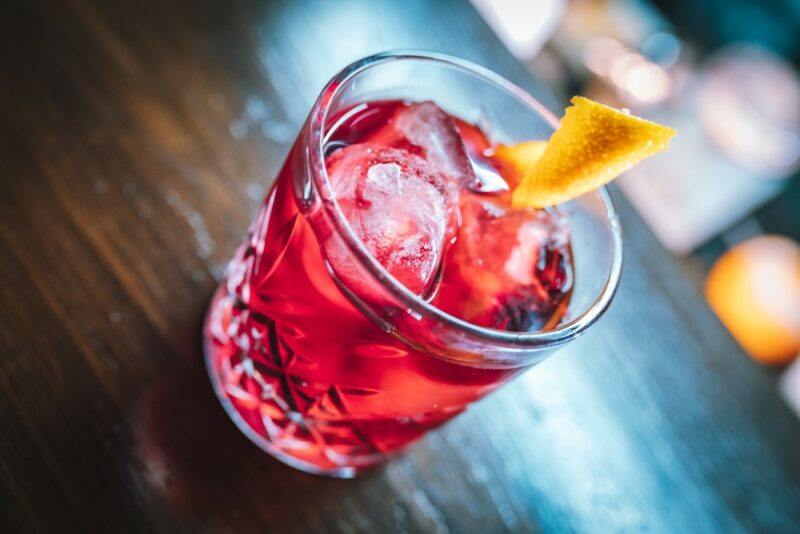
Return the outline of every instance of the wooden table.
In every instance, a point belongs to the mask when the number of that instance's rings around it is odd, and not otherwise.
[[[370,531],[483,532],[506,531],[797,531],[800,524],[800,424],[775,393],[776,372],[751,364],[721,327],[695,288],[619,196],[628,252],[622,284],[612,308],[591,332],[427,439],[383,470],[355,481],[329,480],[299,473],[267,457],[234,428],[213,396],[201,362],[200,322],[215,281],[235,248],[319,88],[336,70],[358,57],[387,48],[416,47],[448,52],[482,63],[526,87],[556,110],[560,105],[516,63],[467,2],[342,1],[334,2],[185,2],[146,0],[130,3],[76,1],[5,3],[0,18],[0,133],[0,531]]]

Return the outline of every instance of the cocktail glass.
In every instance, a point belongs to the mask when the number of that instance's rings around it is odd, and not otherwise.
[[[338,119],[361,103],[388,100],[433,101],[454,116],[476,124],[496,142],[506,143],[549,138],[558,120],[526,92],[491,71],[466,61],[436,53],[395,51],[367,57],[346,67],[324,87],[211,303],[204,330],[206,361],[214,388],[229,416],[254,443],[281,461],[305,471],[348,478],[383,461],[583,333],[598,319],[611,301],[619,279],[622,260],[622,235],[612,203],[602,188],[561,206],[569,221],[574,278],[568,310],[556,327],[546,331],[512,332],[477,326],[444,312],[405,287],[375,259],[353,229],[339,204],[325,165],[328,135]]]

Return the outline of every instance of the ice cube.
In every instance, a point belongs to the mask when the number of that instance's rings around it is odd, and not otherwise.
[[[514,210],[509,207],[508,194],[489,196],[464,192],[461,203],[462,225],[456,242],[451,248],[445,262],[446,270],[434,304],[452,314],[479,325],[514,331],[529,331],[549,326],[563,310],[572,283],[569,244],[569,233],[566,218],[558,211],[530,210]]]
[[[420,295],[426,293],[439,266],[444,248],[455,225],[452,219],[457,210],[453,200],[444,184],[446,178],[425,160],[405,150],[390,148],[370,143],[362,143],[349,146],[334,153],[327,161],[328,174],[339,203],[349,222],[373,256],[399,281],[413,292]],[[345,266],[333,266],[343,272]]]
[[[475,180],[473,169],[457,127],[452,118],[434,103],[429,101],[412,104],[400,108],[386,125],[371,136],[370,142],[407,150],[424,158],[432,165],[450,177],[459,185],[466,185]]]

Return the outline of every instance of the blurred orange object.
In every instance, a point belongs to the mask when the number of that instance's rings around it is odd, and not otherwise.
[[[764,363],[775,364],[787,363],[800,352],[800,246],[788,238],[777,236],[760,236],[738,244],[722,256],[712,268],[706,281],[706,298],[718,316],[741,346],[755,359]]]

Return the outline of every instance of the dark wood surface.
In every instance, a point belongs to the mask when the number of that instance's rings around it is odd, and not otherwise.
[[[775,390],[776,373],[751,363],[722,329],[696,290],[619,196],[628,253],[620,291],[610,311],[591,332],[428,438],[385,469],[355,481],[330,480],[298,473],[269,458],[238,433],[214,398],[201,362],[200,322],[217,276],[234,250],[319,88],[334,72],[355,58],[387,48],[416,47],[445,51],[482,63],[524,86],[555,109],[559,104],[518,65],[466,2],[183,2],[147,0],[126,3],[77,1],[4,3],[0,11],[0,432],[0,531],[475,532],[524,531],[789,532],[800,528],[800,427]]]

